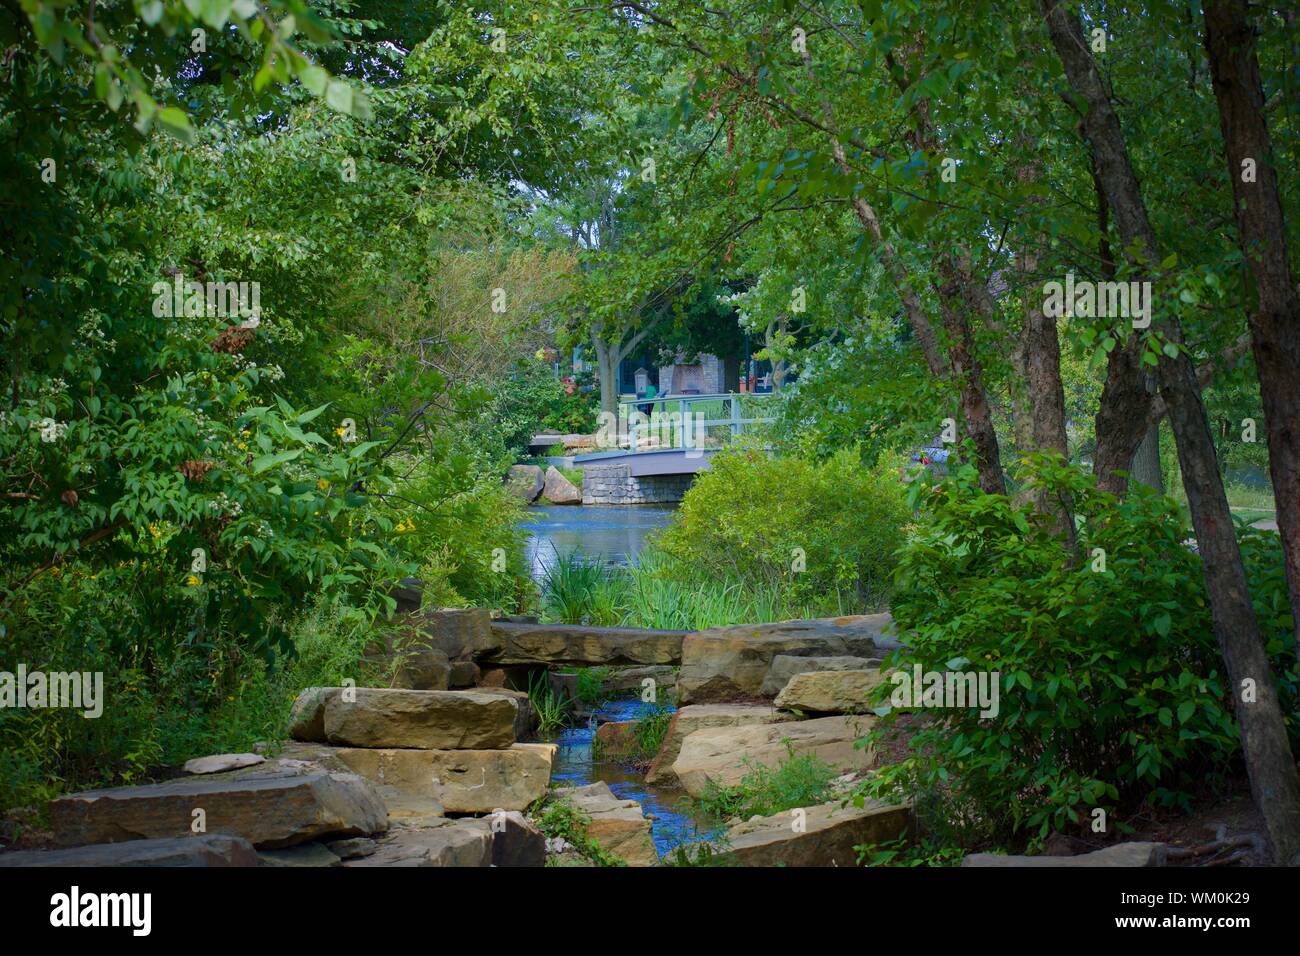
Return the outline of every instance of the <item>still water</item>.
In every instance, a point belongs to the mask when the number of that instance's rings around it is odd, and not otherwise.
[[[531,533],[527,546],[527,555],[535,577],[539,581],[556,556],[579,550],[588,557],[600,557],[609,563],[619,565],[633,563],[644,548],[647,536],[670,523],[675,509],[672,505],[553,506],[529,507],[523,527]]]

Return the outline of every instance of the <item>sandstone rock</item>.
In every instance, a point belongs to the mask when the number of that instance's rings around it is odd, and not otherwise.
[[[451,609],[425,609],[410,618],[410,627],[400,640],[399,647],[426,646],[444,651],[450,661],[467,661],[486,654],[499,647],[499,641],[493,633],[491,611],[485,608],[455,608]]]
[[[598,843],[607,853],[620,859],[630,866],[652,866],[660,863],[652,838],[650,820],[643,815],[640,805],[636,801],[617,798],[603,781],[582,787],[561,791],[557,796],[567,801],[591,821],[585,825],[586,836]]]
[[[848,656],[810,657],[779,654],[773,657],[768,671],[760,690],[761,695],[765,697],[775,697],[795,675],[811,671],[867,670],[879,667],[880,659]]]
[[[1117,844],[1103,849],[1075,856],[1008,856],[984,853],[968,855],[962,862],[963,867],[1155,867],[1167,865],[1167,848],[1165,844],[1149,842],[1130,842]]]
[[[300,692],[291,709],[288,732],[291,738],[302,741],[320,742],[324,741],[324,707],[328,697],[338,692],[339,688],[311,687]]]
[[[421,604],[424,584],[419,578],[408,577],[399,581],[389,592],[397,603],[396,612],[400,614],[412,612],[418,610]]]
[[[188,773],[197,775],[223,772],[264,763],[266,758],[257,754],[246,753],[242,754],[227,754],[215,755],[189,760],[183,766],[183,770]]]
[[[863,713],[869,711],[868,694],[886,679],[878,668],[868,670],[810,671],[795,675],[777,696],[775,706],[784,710],[795,710],[811,713]]]
[[[456,661],[449,664],[448,687],[460,689],[473,687],[478,683],[481,671],[477,664],[471,661]]]
[[[356,859],[371,855],[376,852],[377,844],[373,839],[360,837],[327,842],[326,847],[342,860]]]
[[[741,726],[774,722],[781,718],[772,706],[758,704],[700,704],[683,707],[677,710],[670,723],[659,752],[651,764],[645,778],[647,783],[673,784],[678,781],[672,768],[686,736],[695,731],[710,728]]]
[[[485,867],[491,864],[491,836],[486,828],[442,820],[441,825],[425,828],[398,828],[378,840],[375,852],[364,857],[343,862],[344,867]]]
[[[895,840],[910,831],[911,809],[909,805],[893,806],[869,801],[863,808],[843,807],[837,802],[802,808],[803,812],[798,818],[792,810],[732,826],[727,832],[727,849],[722,856],[740,866],[857,866],[855,846]],[[802,832],[796,832],[795,822],[800,823]]]
[[[120,843],[95,844],[64,849],[0,853],[0,867],[135,867],[258,866],[258,855],[251,843],[241,837],[212,833],[171,838],[132,840]]]
[[[608,721],[598,726],[593,738],[593,747],[603,755],[614,759],[627,756],[635,741],[630,737],[637,725],[638,721]]]
[[[451,674],[453,666],[444,651],[438,648],[411,645],[396,651],[384,661],[395,661],[396,665],[393,669],[392,687],[398,689],[421,690],[448,690],[452,685]]]
[[[258,855],[262,866],[289,868],[308,868],[337,867],[342,863],[340,857],[318,841],[281,849],[259,851]]]
[[[435,750],[342,748],[337,756],[355,772],[377,785],[382,797],[400,810],[412,808],[411,798],[436,801],[445,813],[490,813],[495,810],[523,810],[544,795],[549,785],[552,760],[556,749],[554,744],[516,744],[506,750]]]
[[[668,697],[676,688],[677,676],[676,668],[672,664],[635,666],[619,669],[612,673],[604,682],[605,689],[612,693],[633,692],[639,697],[646,688],[645,679],[653,680],[657,701],[665,703]]]
[[[381,748],[465,749],[505,748],[514,743],[517,706],[514,701],[498,694],[485,694],[472,691],[428,691],[356,688],[354,701],[348,701],[342,693],[327,697],[324,718],[325,737],[332,744]]]
[[[473,825],[486,827],[490,833],[491,845],[491,864],[498,867],[541,867],[546,865],[546,837],[536,825],[519,811],[495,811],[486,817],[473,821]]]
[[[497,664],[557,664],[586,666],[606,664],[672,664],[681,660],[683,641],[690,632],[628,628],[603,628],[572,625],[521,624],[494,620],[490,626],[500,646],[483,657]]]
[[[61,797],[50,802],[50,819],[57,843],[65,845],[190,836],[195,810],[203,810],[207,833],[239,835],[260,848],[288,846],[332,834],[348,836],[380,832],[387,828],[387,812],[375,788],[355,774],[308,773],[301,775],[190,778],[150,785],[89,791]]]
[[[473,689],[476,693],[485,694],[494,694],[515,701],[517,709],[515,728],[516,741],[523,741],[533,734],[537,726],[537,715],[531,701],[526,692],[505,687],[490,687],[480,686]]]
[[[839,770],[866,769],[874,763],[875,753],[869,748],[858,749],[853,745],[870,727],[875,717],[855,716],[836,716],[809,720],[758,725],[701,729],[687,735],[671,768],[691,796],[700,796],[711,782],[721,786],[733,786],[739,783],[754,763],[774,768],[788,760],[787,739],[797,754],[811,753]]]
[[[506,485],[508,490],[526,503],[530,504],[536,501],[541,494],[545,486],[542,469],[535,465],[514,465],[510,469],[506,479]]]
[[[582,501],[582,495],[579,489],[553,466],[547,468],[544,478],[543,497],[553,505],[580,505]]]
[[[759,697],[773,659],[778,655],[813,657],[853,656],[870,658],[879,656],[877,641],[892,621],[888,613],[717,628],[687,636],[682,647],[682,665],[678,682],[679,703],[687,704]]]

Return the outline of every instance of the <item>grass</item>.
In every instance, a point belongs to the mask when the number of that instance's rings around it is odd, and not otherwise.
[[[613,568],[575,552],[558,556],[547,570],[542,583],[542,607],[548,621],[560,623],[653,628],[675,630],[699,630],[742,623],[758,623],[817,616],[817,609],[786,604],[776,589],[747,586],[737,582],[691,580],[684,570],[665,554],[649,548],[635,567]]]
[[[710,817],[724,821],[736,816],[744,820],[754,816],[770,816],[798,807],[806,807],[828,802],[832,797],[830,783],[839,775],[834,768],[814,754],[796,754],[792,742],[786,740],[787,759],[775,768],[759,764],[749,764],[750,768],[737,786],[724,787],[711,783],[695,801],[701,812]]]
[[[567,724],[571,711],[571,703],[567,697],[557,693],[551,684],[547,675],[535,673],[529,679],[528,698],[538,719],[538,732],[543,735],[555,732]]]

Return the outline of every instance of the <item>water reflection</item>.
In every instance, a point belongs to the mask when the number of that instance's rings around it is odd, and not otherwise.
[[[523,526],[530,534],[526,547],[526,552],[534,577],[540,580],[557,556],[578,550],[590,557],[599,557],[610,563],[619,565],[633,563],[644,548],[647,536],[670,522],[675,509],[674,505],[614,505],[610,506],[541,506],[529,508]]]

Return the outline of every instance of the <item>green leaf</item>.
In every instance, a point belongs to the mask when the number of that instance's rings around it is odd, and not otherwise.
[[[328,84],[325,95],[325,102],[332,108],[340,112],[347,114],[352,111],[353,93],[352,87],[347,83],[339,80],[331,80]]]
[[[303,86],[309,90],[312,94],[318,97],[324,95],[329,78],[327,71],[317,65],[311,65],[299,72],[299,79]]]
[[[260,456],[253,461],[252,465],[253,473],[258,474],[274,466],[296,459],[303,453],[303,449],[295,449],[268,455]]]

